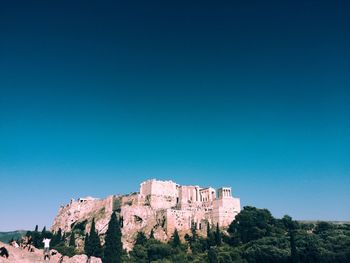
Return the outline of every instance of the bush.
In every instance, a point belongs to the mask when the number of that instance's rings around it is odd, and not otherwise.
[[[77,254],[75,248],[71,247],[68,247],[63,244],[60,244],[60,245],[53,248],[55,249],[60,253],[65,256],[71,257]]]

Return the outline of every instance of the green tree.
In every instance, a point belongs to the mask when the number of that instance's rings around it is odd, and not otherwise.
[[[198,238],[197,230],[195,225],[192,225],[191,230],[192,238],[191,236],[192,241],[191,239],[192,242],[196,242]]]
[[[86,255],[89,253],[90,253],[89,242],[89,237],[88,233],[85,234],[84,245],[84,251]]]
[[[71,247],[75,248],[75,234],[73,231],[70,236],[69,245]]]
[[[325,248],[321,238],[319,236],[315,235],[304,234],[298,236],[297,244],[298,250],[298,254],[301,262],[315,263],[322,262],[334,262],[333,260],[327,261],[326,258],[326,254],[327,250],[325,250]]]
[[[155,238],[154,235],[154,231],[152,227],[150,234],[149,239],[154,239]]]
[[[221,233],[219,227],[219,223],[217,223],[216,227],[215,238],[215,242],[217,246],[220,246],[222,244],[222,240]]]
[[[105,243],[104,256],[103,262],[106,263],[120,263],[123,250],[122,251],[121,231],[120,224],[117,218],[115,213],[112,213],[112,215],[108,225],[108,229],[106,233]]]
[[[210,227],[209,221],[207,224],[207,240],[208,248],[212,247],[210,246],[215,246],[216,244],[215,236]]]
[[[298,263],[299,261],[299,257],[298,257],[296,245],[295,240],[296,231],[298,227],[298,223],[295,221],[293,221],[291,217],[287,215],[285,215],[282,219],[282,221],[288,232],[288,233],[290,240],[290,247],[291,251],[290,260],[291,263]]]
[[[55,232],[54,234],[51,241],[51,246],[54,247],[58,245],[62,240],[62,231],[60,227],[59,229],[56,234]]]
[[[41,245],[42,240],[41,239],[41,235],[38,230],[38,225],[36,225],[35,228],[34,232],[31,232],[27,233],[27,236],[32,238],[32,243],[34,247],[39,248]]]
[[[172,236],[172,238],[170,244],[171,242],[172,247],[176,248],[181,246],[181,241],[177,230],[176,228]]]
[[[239,242],[246,243],[253,240],[256,240],[263,237],[271,235],[275,229],[275,220],[271,214],[267,209],[259,209],[254,207],[246,206],[235,218],[235,219],[230,225],[228,231],[235,240],[234,242]]]
[[[66,235],[67,236],[65,232],[63,232],[61,240],[61,242],[65,243],[66,239]]]
[[[314,233],[320,235],[318,234],[322,234],[326,232],[334,229],[334,228],[333,224],[326,222],[318,222],[314,230]]]
[[[162,262],[161,260],[168,258],[174,253],[174,249],[168,244],[164,244],[157,242],[151,244],[150,245],[147,249],[148,258],[149,262]],[[163,261],[166,262],[170,262],[168,261]]]
[[[211,247],[208,251],[208,262],[211,263],[218,263],[217,255],[216,251],[212,248]]]
[[[137,233],[136,242],[135,240],[135,245],[145,245],[147,241],[147,238],[145,234],[143,234],[145,233],[141,231]]]
[[[88,257],[94,256],[95,257],[102,257],[102,248],[98,234],[95,228],[95,221],[93,218],[92,222],[89,237],[88,239],[87,254]]]
[[[290,253],[289,240],[287,236],[283,235],[278,237],[264,237],[260,239],[255,240],[248,243],[244,246],[242,252],[243,256],[248,262],[264,263],[288,263],[290,260]]]
[[[149,263],[147,251],[147,249],[145,246],[141,245],[135,245],[130,253],[130,256],[131,262],[140,263]]]

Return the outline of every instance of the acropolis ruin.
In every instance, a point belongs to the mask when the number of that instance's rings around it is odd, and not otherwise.
[[[94,217],[96,224],[96,228],[102,236],[107,229],[108,222],[112,213],[116,212],[123,221],[122,231],[124,246],[128,249],[132,248],[133,241],[138,231],[142,231],[148,235],[152,229],[155,237],[160,240],[166,240],[170,238],[176,228],[181,233],[189,232],[194,227],[200,232],[205,233],[206,226],[208,223],[213,226],[227,227],[233,221],[235,217],[240,211],[240,198],[233,198],[231,187],[222,187],[217,190],[211,187],[189,186],[180,185],[172,181],[163,181],[152,179],[141,183],[139,192],[132,193],[127,195],[111,195],[104,199],[98,199],[89,197],[76,200],[72,199],[70,203],[61,207],[57,216],[51,229],[56,232],[60,227],[63,232],[68,232],[78,228],[84,227],[85,231],[89,231],[91,221]]]
[[[198,186],[181,186],[172,181],[161,181],[153,179],[141,183],[140,190],[140,198],[145,200],[145,203],[150,205],[153,209],[162,209],[166,210],[166,215],[167,229],[170,233],[175,227],[179,230],[184,230],[189,229],[193,226],[200,230],[208,222],[213,225],[219,224],[221,228],[229,225],[240,211],[240,199],[232,197],[231,187],[223,187],[216,190],[211,187],[202,188]]]

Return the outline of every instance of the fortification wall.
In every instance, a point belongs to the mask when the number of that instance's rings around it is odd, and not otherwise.
[[[167,209],[176,207],[177,201],[177,197],[169,196],[150,195],[146,197],[146,203],[150,203],[148,204],[154,209]]]
[[[177,184],[171,181],[160,181],[153,179],[141,183],[140,190],[140,194],[146,196],[150,195],[167,196],[177,197],[178,195]]]
[[[225,198],[217,199],[213,201],[212,220],[215,226],[218,222],[220,227],[228,226],[234,219],[236,215],[240,212],[240,198],[227,197]]]
[[[190,230],[191,228],[191,222],[192,212],[188,210],[184,210],[168,209],[166,215],[166,232],[170,237],[176,228],[179,231],[183,231]]]

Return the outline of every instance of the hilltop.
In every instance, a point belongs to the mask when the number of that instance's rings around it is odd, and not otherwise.
[[[122,223],[123,244],[125,249],[131,250],[138,232],[142,231],[147,235],[153,232],[156,239],[163,241],[168,241],[176,228],[182,237],[186,234],[190,233],[192,228],[195,228],[199,234],[205,235],[208,224],[222,228],[228,227],[235,217],[240,211],[240,199],[232,196],[232,191],[231,187],[223,187],[216,189],[211,187],[189,186],[179,185],[172,181],[161,181],[154,179],[141,182],[139,192],[122,195],[111,195],[104,199],[99,199],[91,197],[81,198],[77,200],[72,199],[69,204],[62,206],[52,225],[51,230],[56,233],[60,229],[64,232],[74,232],[80,239],[78,246],[82,251],[84,234],[90,231],[91,223],[93,219],[95,220],[96,228],[103,242],[104,237],[111,214],[115,212],[118,216]]]

